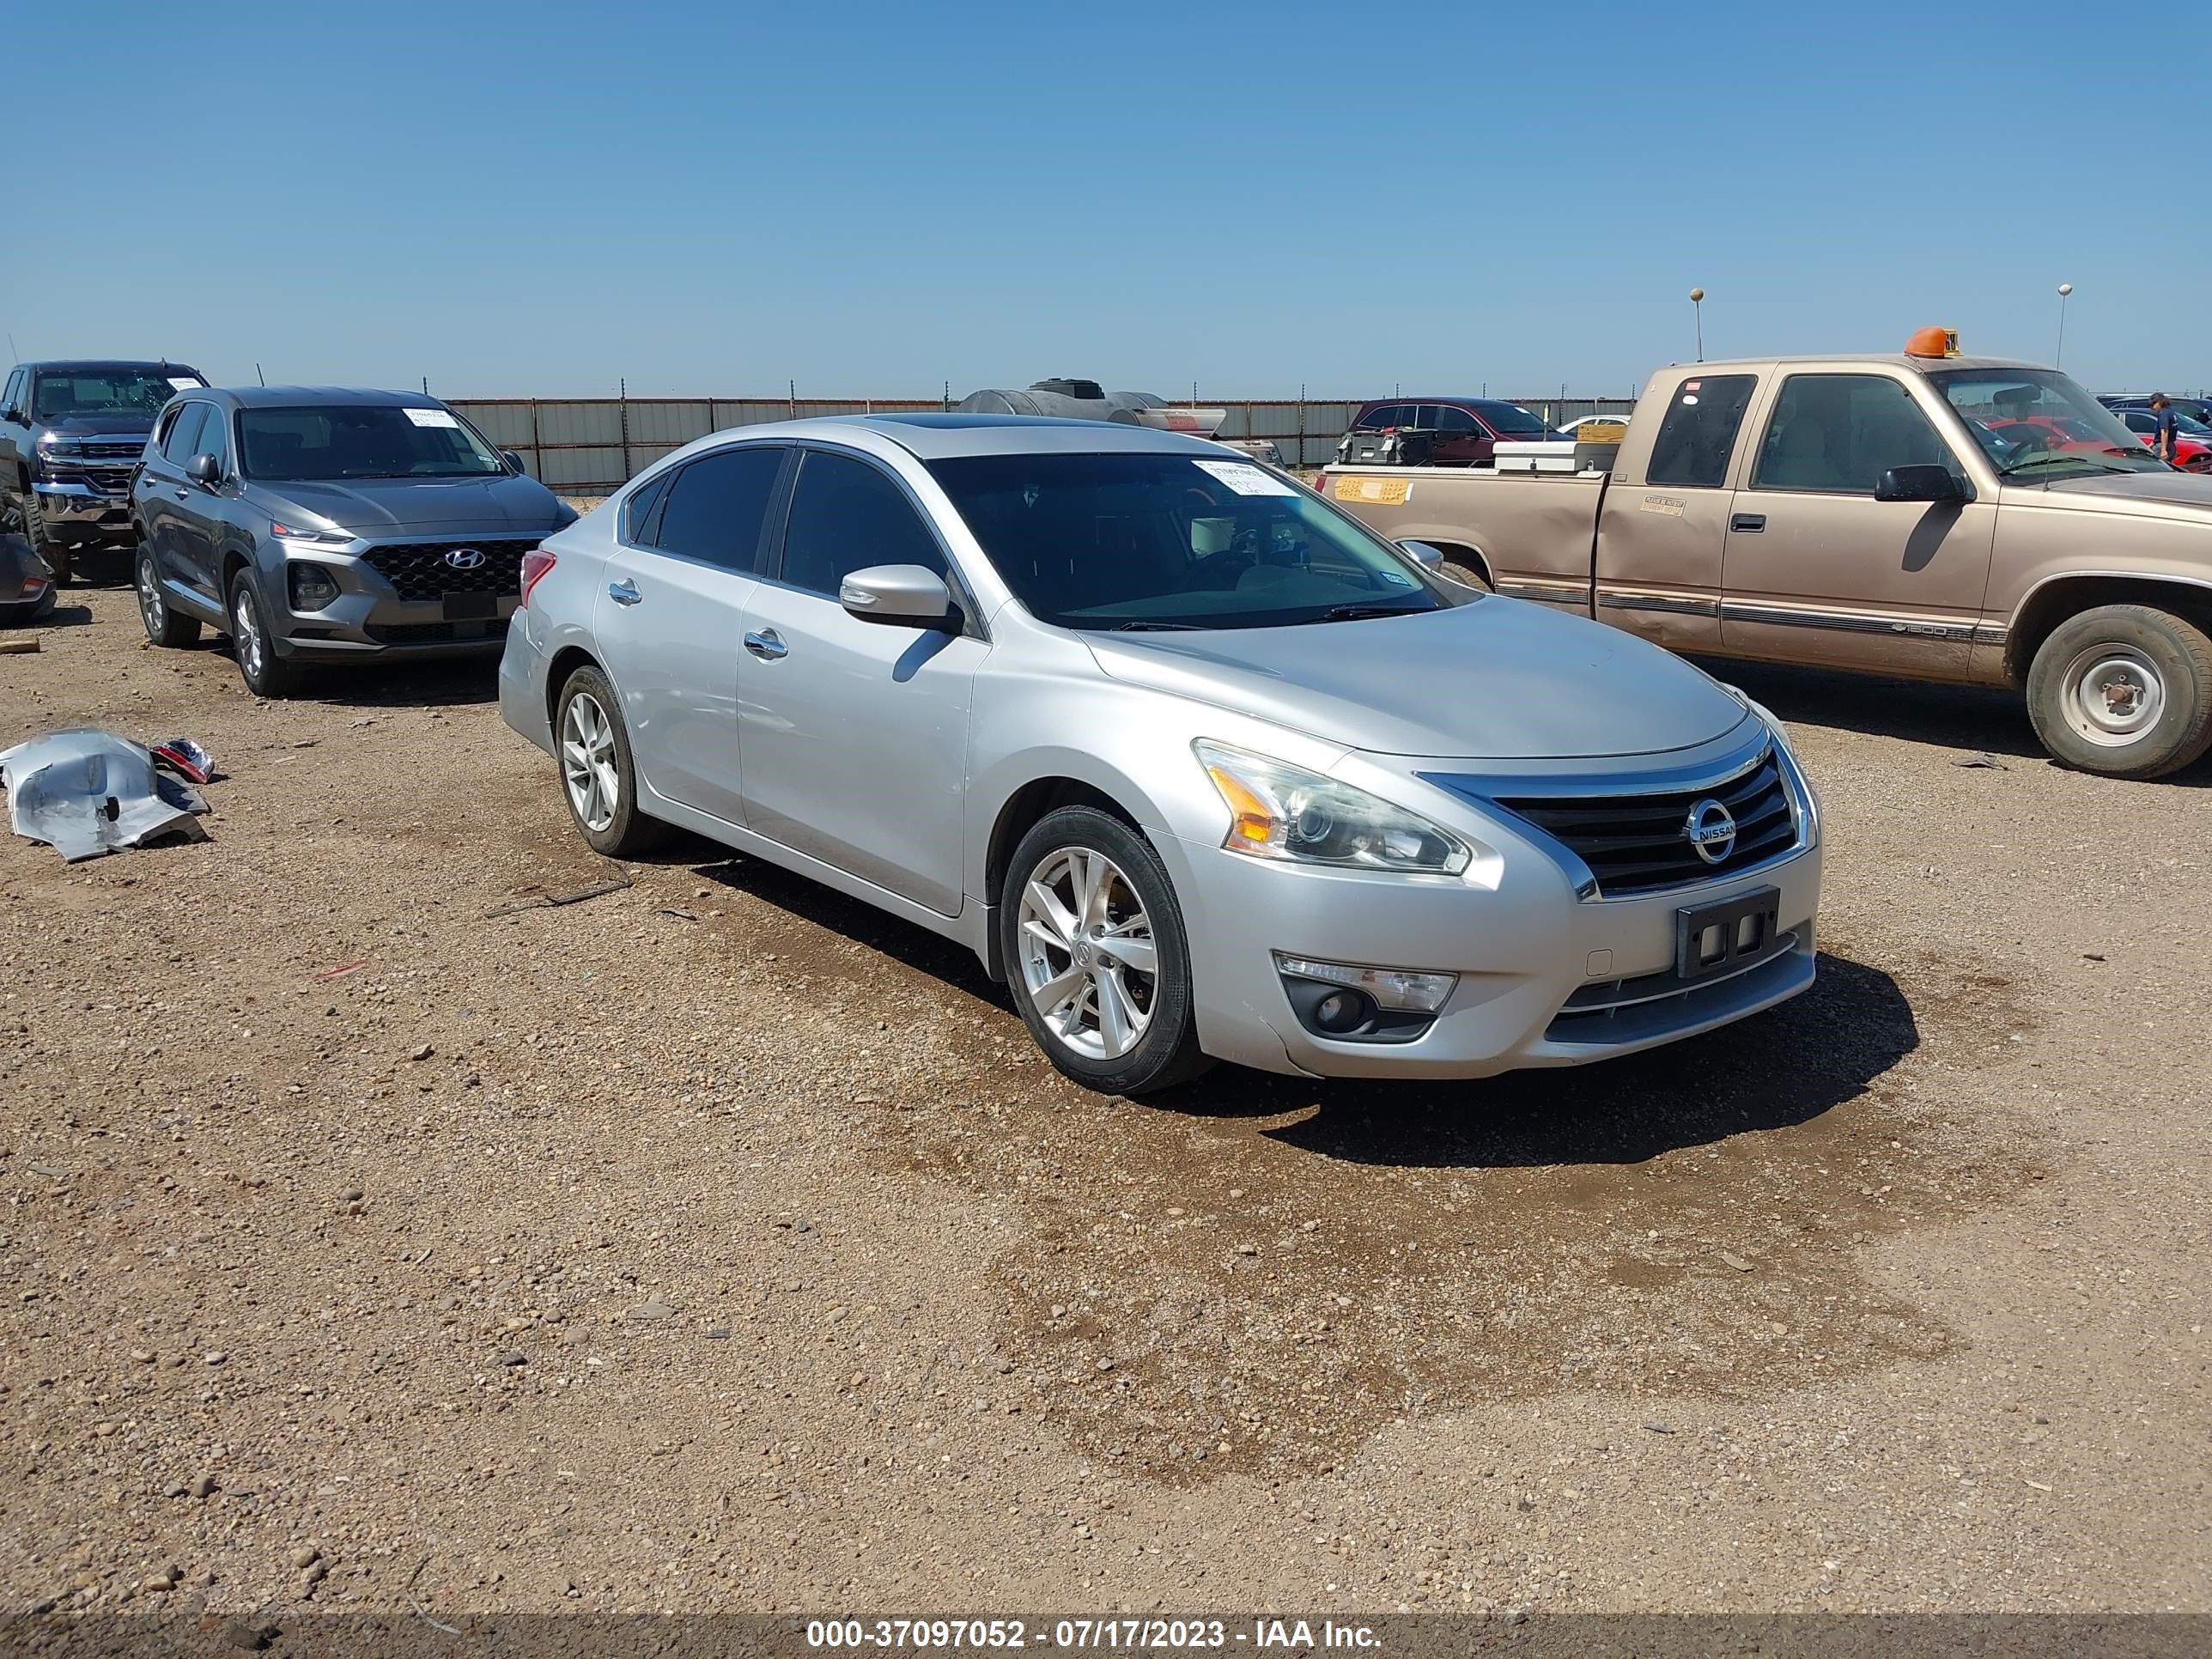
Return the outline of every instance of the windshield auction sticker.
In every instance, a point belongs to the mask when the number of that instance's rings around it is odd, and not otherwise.
[[[416,427],[454,428],[459,425],[457,417],[447,410],[437,409],[423,409],[407,407],[403,411]]]
[[[1194,465],[1241,495],[1295,497],[1296,490],[1257,466],[1246,462],[1204,460],[1194,460]]]

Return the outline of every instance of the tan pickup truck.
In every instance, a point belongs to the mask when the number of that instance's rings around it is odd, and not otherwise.
[[[1331,465],[1316,482],[1322,492],[1392,539],[1427,543],[1499,594],[1575,610],[1681,652],[2021,689],[2040,740],[2063,763],[2123,778],[2154,778],[2196,761],[2212,740],[2212,479],[2172,470],[2067,375],[2023,362],[1960,357],[1944,331],[1923,331],[1906,354],[1700,363],[1658,372],[1638,404],[1609,471],[1550,473]]]

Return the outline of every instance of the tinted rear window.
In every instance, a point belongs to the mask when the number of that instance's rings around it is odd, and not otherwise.
[[[1673,396],[1656,439],[1645,480],[1649,483],[1717,488],[1723,484],[1736,437],[1756,383],[1754,374],[1694,377],[1681,383]]]
[[[675,477],[660,514],[654,540],[660,549],[745,574],[756,570],[762,530],[787,450],[780,445],[749,445],[720,451],[690,463]]]

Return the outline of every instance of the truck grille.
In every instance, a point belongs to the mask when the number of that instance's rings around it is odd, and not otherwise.
[[[1546,831],[1576,854],[1591,871],[1603,896],[1630,895],[1721,878],[1786,851],[1796,838],[1794,815],[1773,751],[1770,750],[1738,775],[1708,789],[1638,795],[1499,799],[1497,803]],[[1686,830],[1692,807],[1707,799],[1719,800],[1736,823],[1736,836],[1724,858],[1709,864],[1687,839]]]
[[[141,457],[145,447],[143,440],[88,441],[82,445],[82,453],[85,459],[96,462],[121,462],[134,465]]]
[[[391,583],[403,600],[433,601],[453,593],[519,594],[520,563],[525,554],[539,544],[535,539],[516,540],[460,539],[374,546],[366,550],[361,556]],[[471,568],[458,568],[446,562],[448,553],[472,549],[483,555],[483,562]]]

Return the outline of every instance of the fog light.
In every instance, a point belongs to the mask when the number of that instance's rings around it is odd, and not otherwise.
[[[315,611],[324,609],[338,597],[339,589],[329,571],[317,564],[295,562],[288,565],[291,606],[295,611]]]
[[[1433,1014],[1442,1008],[1456,983],[1456,974],[1401,970],[1335,963],[1276,954],[1276,963],[1281,973],[1332,984],[1361,994],[1374,1005],[1386,1010]]]
[[[1373,1006],[1367,997],[1357,991],[1341,990],[1328,993],[1315,1005],[1313,1017],[1316,1024],[1329,1033],[1349,1033],[1364,1024],[1372,1015]]]

